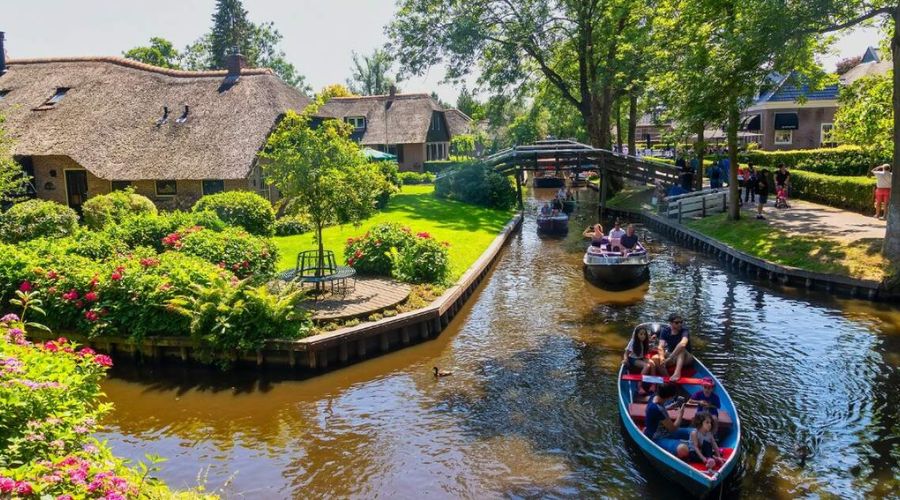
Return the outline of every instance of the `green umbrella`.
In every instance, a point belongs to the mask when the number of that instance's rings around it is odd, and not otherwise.
[[[398,156],[388,153],[369,148],[365,148],[361,151],[368,159],[376,161],[396,161],[397,157]]]

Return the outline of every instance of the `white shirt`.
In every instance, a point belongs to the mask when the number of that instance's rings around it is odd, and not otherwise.
[[[616,229],[614,228],[610,230],[609,237],[612,238],[620,238],[626,234],[626,231],[622,229]]]
[[[873,172],[876,180],[876,188],[891,188],[892,182],[892,172],[886,171],[881,171],[879,172]]]

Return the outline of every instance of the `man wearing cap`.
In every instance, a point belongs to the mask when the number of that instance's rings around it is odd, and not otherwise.
[[[668,317],[669,324],[661,327],[659,333],[659,339],[664,340],[668,351],[666,355],[665,362],[666,366],[673,365],[676,366],[669,380],[676,381],[681,377],[681,373],[683,366],[690,365],[695,361],[690,352],[690,344],[689,333],[684,324],[683,318],[677,314],[673,314]]]
[[[713,417],[713,427],[712,432],[716,433],[718,426],[718,412],[721,407],[720,399],[714,391],[714,383],[713,379],[709,377],[705,377],[702,381],[702,389],[694,393],[687,404],[698,404],[698,413],[703,412],[707,412]]]

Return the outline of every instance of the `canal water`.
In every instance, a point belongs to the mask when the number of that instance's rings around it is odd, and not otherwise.
[[[625,437],[617,412],[615,374],[633,324],[662,319],[674,310],[685,315],[692,331],[694,351],[725,385],[739,407],[745,448],[741,465],[721,496],[751,498],[840,497],[896,497],[900,480],[900,311],[891,307],[778,287],[724,269],[716,260],[680,247],[648,230],[638,230],[654,254],[649,285],[625,292],[605,292],[584,281],[580,265],[585,244],[578,233],[594,218],[596,194],[580,192],[583,199],[566,240],[538,239],[532,210],[500,258],[492,275],[438,339],[303,381],[278,373],[225,373],[195,368],[119,365],[103,388],[115,406],[102,435],[118,454],[137,460],[151,452],[168,458],[158,474],[175,488],[195,486],[199,481],[229,497],[269,498],[292,497],[442,498],[555,497],[672,498],[682,495],[678,487],[662,478]],[[803,464],[797,456],[797,446],[809,446],[812,454]],[[431,373],[433,365],[454,373],[436,381]]]

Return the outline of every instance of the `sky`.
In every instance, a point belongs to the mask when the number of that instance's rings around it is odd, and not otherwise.
[[[11,58],[37,57],[118,55],[134,46],[147,45],[150,37],[160,36],[173,42],[180,49],[210,30],[214,0],[3,0],[0,30],[6,32],[6,48]],[[290,61],[316,90],[333,83],[344,83],[350,73],[353,52],[368,54],[387,41],[383,28],[393,17],[396,0],[242,0],[252,22],[272,21],[284,37],[281,46]],[[835,62],[842,58],[862,54],[868,45],[878,45],[878,31],[870,28],[853,31],[843,36],[835,46],[834,53],[820,58],[826,70],[833,70]],[[454,103],[461,87],[441,84],[443,69],[437,66],[421,77],[413,77],[398,84],[403,92],[436,92],[445,101]],[[468,87],[475,87],[473,77]]]

